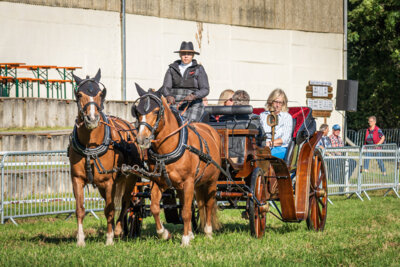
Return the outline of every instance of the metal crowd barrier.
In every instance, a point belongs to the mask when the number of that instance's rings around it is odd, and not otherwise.
[[[367,191],[384,189],[393,190],[400,199],[399,191],[399,183],[398,162],[400,158],[399,151],[396,144],[384,144],[382,145],[367,145],[360,147],[352,147],[326,148],[323,152],[324,159],[327,169],[329,195],[355,194],[363,201],[362,194],[363,192],[368,199],[370,199]]]
[[[385,189],[393,189],[397,193],[396,189],[399,183],[398,180],[398,158],[399,151],[396,144],[383,144],[381,145],[364,145],[361,150],[360,157],[362,160],[363,170],[361,176],[361,190],[367,197],[369,199],[367,192],[368,190]]]
[[[66,151],[19,152],[0,152],[1,190],[1,202],[0,211],[2,224],[8,219],[16,224],[14,218],[54,214],[69,213],[75,213],[75,202],[70,175],[70,166]],[[398,197],[399,183],[398,164],[400,154],[396,144],[386,144],[382,145],[370,145],[359,147],[328,148],[324,150],[323,154],[327,169],[329,195],[355,194],[362,200],[362,192],[369,198],[367,191],[381,189],[393,190]],[[85,189],[85,210],[97,217],[94,212],[104,210],[104,201],[95,189],[91,190]]]
[[[1,184],[1,222],[2,224],[9,219],[16,225],[14,218],[65,213],[75,213],[75,198],[73,192],[70,174],[70,166],[66,150],[60,151],[20,152],[4,152],[0,153]],[[87,190],[85,187],[85,210],[97,217],[94,212],[104,210],[104,201],[99,194],[97,190]]]

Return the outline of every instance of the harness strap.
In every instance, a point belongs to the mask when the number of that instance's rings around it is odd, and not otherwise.
[[[206,150],[207,154],[209,155],[210,153],[208,145],[206,141],[198,132],[195,128],[194,126],[190,125],[187,127],[192,130],[197,136],[199,140],[200,147],[200,151],[203,151],[203,143],[204,143]],[[207,160],[206,165],[203,169],[202,173],[199,178],[198,177],[195,181],[195,184],[197,184],[198,180],[199,182],[204,175],[205,171],[209,164],[209,160],[208,162]],[[200,162],[199,160],[196,170],[195,176],[196,178],[199,172]]]
[[[94,179],[91,166],[90,163],[90,156],[87,156],[86,159],[85,166],[87,177],[88,177],[89,183],[93,185]]]
[[[93,158],[94,160],[94,164],[96,168],[97,169],[99,174],[106,174],[115,173],[119,171],[115,168],[114,168],[110,170],[106,170],[102,164],[100,159],[97,156]],[[100,168],[99,167],[98,165],[100,165]],[[100,169],[101,168],[101,171]]]

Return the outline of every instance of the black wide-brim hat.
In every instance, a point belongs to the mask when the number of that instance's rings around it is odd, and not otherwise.
[[[188,42],[184,41],[181,43],[180,50],[178,51],[173,52],[175,53],[186,52],[190,52],[198,55],[201,53],[195,51],[194,48],[194,47],[192,42]]]

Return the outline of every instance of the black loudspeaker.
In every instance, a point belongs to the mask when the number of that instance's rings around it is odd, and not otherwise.
[[[354,80],[337,80],[337,84],[336,105],[336,110],[352,111],[353,112],[357,111],[358,86],[358,81]]]

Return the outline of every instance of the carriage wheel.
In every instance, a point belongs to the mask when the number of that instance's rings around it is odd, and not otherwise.
[[[327,186],[326,169],[321,152],[317,149],[314,153],[310,181],[309,209],[309,213],[307,219],[307,223],[308,229],[318,231],[323,231],[325,225],[327,214],[327,203],[328,195]]]
[[[145,201],[142,197],[137,203],[135,203],[131,209],[128,214],[128,237],[131,238],[136,238],[140,237],[142,225],[143,218],[144,218]]]
[[[251,190],[253,191],[254,195],[258,200],[262,204],[266,206],[258,206],[254,199],[250,198],[249,201],[249,217],[251,234],[256,237],[259,238],[263,237],[265,231],[267,210],[265,208],[268,204],[266,201],[266,194],[267,186],[265,178],[263,172],[261,168],[257,168],[252,172],[251,179]]]

